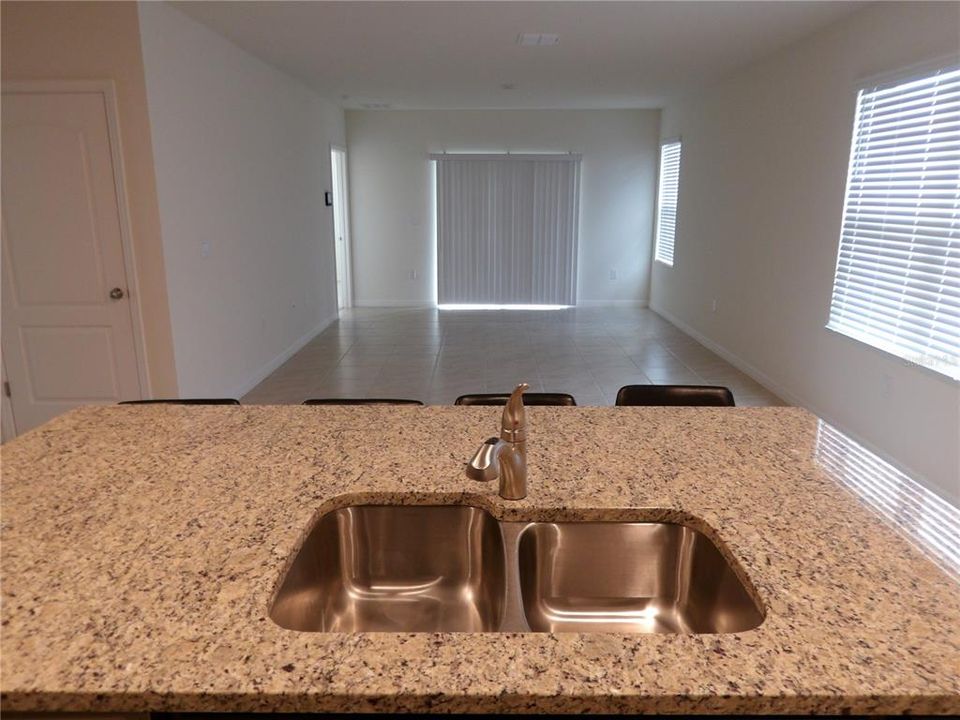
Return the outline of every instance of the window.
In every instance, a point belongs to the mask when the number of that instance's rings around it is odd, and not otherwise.
[[[655,259],[669,266],[674,264],[674,242],[676,225],[681,147],[681,142],[675,141],[661,145],[657,208]]]
[[[960,379],[960,67],[954,66],[915,79],[864,88],[858,95],[837,263],[828,328],[956,379]]]

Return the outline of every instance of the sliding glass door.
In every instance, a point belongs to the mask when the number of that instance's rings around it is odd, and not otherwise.
[[[437,164],[437,228],[438,304],[443,305],[576,305],[580,159],[579,155],[443,155],[432,156]]]

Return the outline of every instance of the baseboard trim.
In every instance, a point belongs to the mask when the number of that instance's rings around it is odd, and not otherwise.
[[[949,503],[942,488],[917,471],[851,430],[829,413],[789,391],[757,368],[723,346],[707,337],[664,309],[651,304],[650,309],[752,378],[757,382],[793,406],[804,408],[848,437],[852,440]]]
[[[648,308],[648,303],[642,301],[622,300],[578,300],[576,307],[612,307],[635,308]]]
[[[374,308],[414,308],[418,309],[427,308],[435,308],[437,304],[429,302],[408,301],[386,300],[375,300],[356,303],[352,306],[355,308],[362,308],[367,309]]]
[[[434,308],[438,306],[434,303],[428,303],[408,301],[383,300],[367,301],[355,304],[354,307],[367,309],[374,308]],[[574,307],[609,307],[642,308],[648,307],[648,303],[642,301],[622,300],[579,300]]]
[[[247,380],[228,396],[240,399],[249,392],[309,342],[338,319],[338,314],[334,315],[324,320],[298,339],[284,350],[262,366]]]
[[[709,338],[671,313],[651,303],[650,309],[715,353],[768,390],[792,405],[804,407],[809,405],[757,368],[723,346]]]

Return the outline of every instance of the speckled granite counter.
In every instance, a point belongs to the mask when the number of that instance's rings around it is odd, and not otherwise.
[[[530,408],[530,494],[520,502],[501,501],[494,484],[471,483],[461,467],[479,441],[497,429],[497,408],[140,407],[78,409],[2,448],[2,698],[4,710],[183,711],[684,712],[959,713],[960,701],[960,587],[856,494],[839,482],[821,459],[817,418],[799,409]],[[314,517],[326,510],[358,502],[471,503],[503,519],[658,518],[668,508],[706,522],[745,570],[766,606],[767,618],[757,630],[731,635],[497,634],[328,634],[287,632],[268,620],[267,608],[281,571]]]

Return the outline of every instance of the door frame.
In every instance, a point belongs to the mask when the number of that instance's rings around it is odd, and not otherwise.
[[[138,284],[133,237],[126,185],[116,88],[113,79],[96,80],[50,80],[4,81],[1,95],[31,94],[100,94],[103,98],[113,170],[114,183],[119,219],[122,252],[129,312],[132,329],[134,349],[141,399],[153,397],[147,358],[143,318]]]
[[[333,192],[335,167],[332,159],[334,151],[342,152],[344,157],[343,179],[344,189],[344,198],[346,206],[344,210],[345,252],[344,263],[345,280],[346,286],[345,290],[346,302],[343,307],[350,308],[354,306],[352,247],[352,240],[350,218],[349,190],[348,185],[347,146],[337,143],[329,143],[329,150],[331,177],[331,193],[334,203],[331,214],[331,221],[334,251],[334,278],[337,282],[336,267],[337,240],[336,233],[336,198]],[[340,310],[338,297],[337,301],[338,309],[338,315]]]

